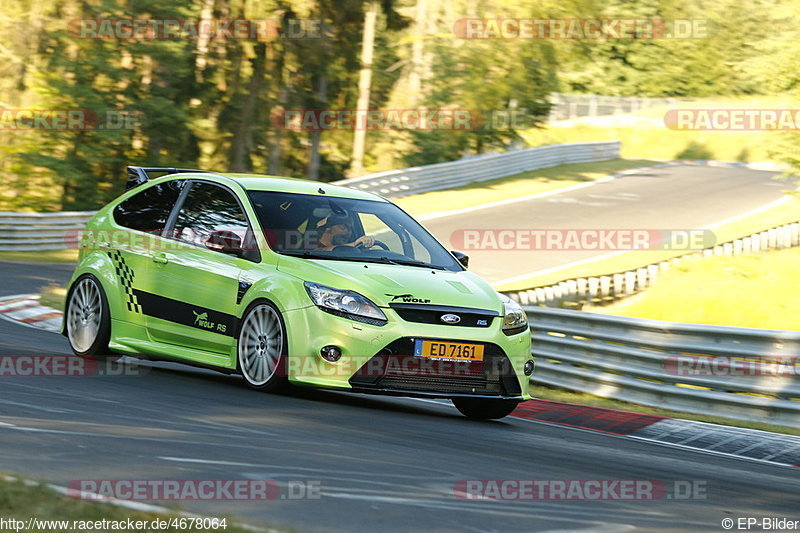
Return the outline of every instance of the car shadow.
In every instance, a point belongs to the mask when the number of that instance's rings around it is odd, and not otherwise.
[[[155,361],[132,358],[124,359],[124,364],[150,367],[147,372],[156,375],[169,375],[203,381],[207,383],[233,388],[257,399],[259,394],[272,395],[308,402],[331,404],[388,412],[404,413],[440,419],[459,419],[467,423],[485,424],[490,423],[504,423],[501,421],[479,421],[467,419],[455,410],[449,402],[432,402],[401,396],[381,396],[347,391],[329,390],[299,385],[289,385],[278,391],[267,393],[250,390],[239,375],[221,373],[214,370],[170,361]],[[440,408],[445,406],[447,410]]]

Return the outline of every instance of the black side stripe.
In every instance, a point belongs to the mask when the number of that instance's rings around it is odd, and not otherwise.
[[[142,312],[146,315],[206,331],[233,337],[238,320],[237,316],[208,309],[137,289],[133,289],[133,293],[141,306]]]

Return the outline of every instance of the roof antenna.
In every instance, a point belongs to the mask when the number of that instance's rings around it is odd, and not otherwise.
[[[326,194],[325,190],[324,189],[320,187],[319,189],[318,187],[318,192],[321,194]]]

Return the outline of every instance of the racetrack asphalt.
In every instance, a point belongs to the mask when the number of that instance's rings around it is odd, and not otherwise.
[[[446,402],[364,396],[297,388],[285,394],[264,394],[247,390],[238,378],[175,364],[130,361],[131,375],[143,364],[141,375],[77,377],[0,377],[0,470],[65,486],[78,479],[275,479],[283,488],[289,481],[318,482],[321,498],[302,500],[182,502],[179,508],[212,516],[233,515],[252,525],[289,526],[299,531],[438,531],[580,531],[588,533],[626,531],[719,531],[722,518],[757,517],[799,518],[800,470],[509,417],[501,421],[480,423],[463,418]],[[706,490],[703,498],[648,501],[470,501],[455,496],[454,486],[466,479],[654,480],[672,487],[675,481],[697,483]],[[59,335],[0,321],[1,354],[69,354],[66,340]],[[1,263],[5,280],[0,296],[32,291],[39,282],[64,281],[70,267],[62,265],[25,265]]]
[[[454,235],[465,230],[512,230],[606,229],[681,230],[703,228],[763,206],[780,198],[790,185],[775,178],[775,173],[732,167],[717,167],[678,164],[649,168],[612,180],[595,182],[586,187],[558,194],[427,220],[422,223],[450,249],[458,248]],[[464,250],[470,257],[470,269],[494,283],[606,254],[614,250],[571,249],[523,250],[468,250]]]

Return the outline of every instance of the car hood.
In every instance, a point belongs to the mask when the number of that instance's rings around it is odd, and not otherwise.
[[[477,308],[502,312],[502,303],[497,293],[484,279],[469,271],[455,272],[400,265],[300,258],[281,256],[278,265],[278,270],[295,276],[303,280],[340,289],[348,289],[360,293],[382,307],[387,307],[392,303],[410,303]]]

